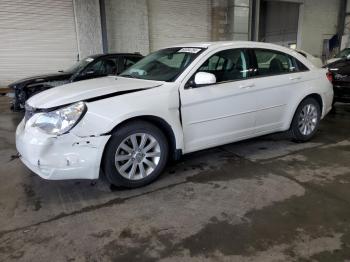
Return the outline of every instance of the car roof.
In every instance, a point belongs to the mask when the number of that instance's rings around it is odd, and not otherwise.
[[[96,58],[106,56],[118,56],[122,55],[133,56],[138,56],[142,57],[142,55],[140,53],[136,52],[134,53],[112,53],[100,54],[96,54],[88,56],[88,57],[92,58]]]
[[[310,68],[314,68],[313,64],[302,55],[295,50],[289,48],[274,44],[270,43],[250,41],[218,41],[214,42],[197,42],[181,44],[175,45],[170,47],[187,47],[200,48],[204,48],[208,50],[213,50],[224,47],[229,48],[254,48],[269,49],[282,52],[293,56],[296,57]]]
[[[270,43],[261,42],[249,41],[217,41],[213,42],[197,42],[181,44],[175,45],[171,47],[194,47],[201,48],[214,49],[222,47],[242,47],[261,48],[281,49],[285,52],[289,52],[294,50],[288,48],[278,45]]]

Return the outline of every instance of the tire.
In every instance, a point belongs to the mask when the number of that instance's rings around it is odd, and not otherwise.
[[[152,182],[161,174],[165,167],[168,159],[169,151],[168,141],[162,131],[157,127],[145,121],[133,121],[123,126],[115,133],[111,137],[105,149],[103,163],[103,169],[109,182],[118,187],[135,188],[144,186]]]
[[[320,106],[316,99],[310,97],[303,100],[299,105],[294,115],[290,129],[290,134],[292,139],[297,142],[305,142],[310,140],[314,136],[318,129],[320,122],[321,115],[321,111]]]

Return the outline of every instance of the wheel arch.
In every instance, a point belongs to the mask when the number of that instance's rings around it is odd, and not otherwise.
[[[312,93],[305,96],[297,103],[295,107],[294,107],[292,112],[293,112],[292,116],[289,121],[288,128],[289,130],[291,126],[291,125],[297,110],[299,106],[304,100],[308,98],[312,98],[316,100],[318,103],[320,107],[321,115],[322,115],[324,104],[323,105],[323,100],[321,95],[317,93]]]
[[[323,100],[321,95],[317,93],[313,93],[309,95],[304,98],[299,104],[307,98],[314,98],[318,103],[320,107],[321,113],[323,112],[323,106],[324,108]]]
[[[160,117],[152,115],[139,115],[141,116],[137,116],[126,119],[116,125],[109,133],[109,134],[113,134],[114,133],[121,127],[128,124],[129,123],[135,121],[140,120],[151,123],[157,127],[163,132],[167,139],[169,145],[169,149],[170,157],[175,160],[176,160],[180,158],[182,154],[182,150],[181,149],[177,149],[176,142],[176,137],[174,132],[171,126],[167,121]]]

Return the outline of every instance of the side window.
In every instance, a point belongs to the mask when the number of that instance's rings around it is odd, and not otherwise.
[[[216,77],[217,83],[228,81],[238,80],[247,78],[249,75],[249,61],[245,51],[240,49],[232,49],[221,51],[212,56],[206,61],[203,64],[198,70],[197,72],[206,72],[214,74]]]
[[[294,59],[295,63],[298,71],[302,72],[309,71],[309,69],[301,62],[295,58]]]
[[[257,62],[257,75],[261,76],[272,75],[284,74],[293,72],[297,71],[294,60],[291,56],[277,51],[260,49],[254,50]]]
[[[123,64],[124,70],[128,68],[133,65],[140,60],[140,58],[135,56],[132,56],[128,57],[124,57],[123,60]]]
[[[85,74],[102,75],[108,75],[115,74],[117,66],[116,63],[116,59],[114,58],[102,58],[86,68],[83,73]]]

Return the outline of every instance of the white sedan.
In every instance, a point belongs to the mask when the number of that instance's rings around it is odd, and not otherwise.
[[[316,57],[310,54],[305,51],[296,49],[295,51],[299,53],[305,57],[314,65],[319,68],[323,67],[323,65],[322,60],[318,57]]]
[[[321,119],[332,109],[333,89],[327,77],[327,71],[316,67],[300,54],[289,49],[271,44],[252,42],[213,42],[211,43],[195,43],[174,46],[152,53],[131,67],[119,76],[112,76],[73,83],[47,90],[29,99],[27,103],[25,117],[19,125],[16,132],[16,143],[21,159],[26,166],[43,178],[56,180],[65,179],[97,179],[102,170],[110,182],[118,186],[133,188],[148,184],[159,176],[170,158],[178,158],[183,154],[271,133],[289,130],[292,138],[298,141],[306,141],[312,138],[318,128]]]

